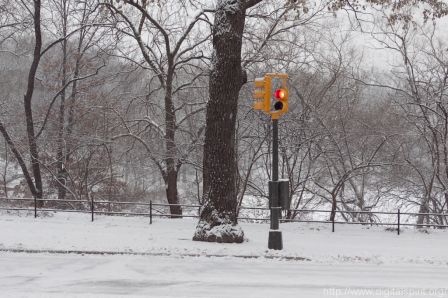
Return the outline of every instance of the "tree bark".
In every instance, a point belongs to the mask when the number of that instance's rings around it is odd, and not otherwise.
[[[205,204],[193,240],[220,242],[234,242],[241,243],[244,239],[244,234],[242,230],[237,224],[237,200],[236,177],[237,170],[235,140],[235,126],[237,114],[237,104],[239,93],[245,78],[242,71],[241,60],[242,39],[245,21],[245,1],[236,1],[220,0],[217,5],[213,31],[213,44],[214,52],[213,61],[209,82],[209,91],[210,97],[207,107],[203,167],[203,195]]]
[[[417,218],[417,224],[421,226],[416,227],[419,228],[423,228],[423,226],[422,226],[428,218],[428,216],[424,214],[429,212],[429,199],[428,195],[425,195],[424,198],[422,198],[418,212],[419,214]]]
[[[166,193],[168,204],[179,204],[178,191],[177,192],[178,174],[177,146],[175,142],[176,126],[176,118],[175,109],[172,96],[172,85],[174,73],[173,71],[169,71],[168,73],[165,98],[165,116],[166,132],[165,136],[166,156],[165,160],[166,166],[166,177],[165,181],[166,185]],[[180,205],[174,206],[170,205],[170,210],[171,218],[181,217],[182,213],[182,209]],[[169,68],[172,69],[173,60],[170,56],[169,63]]]
[[[166,195],[168,202],[170,205],[170,210],[171,218],[178,218],[182,217],[182,209],[180,205],[178,205],[179,203],[177,184],[178,176],[178,172],[174,169],[170,169],[167,173],[165,181],[166,185]]]
[[[61,85],[63,89],[60,96],[61,101],[60,104],[58,124],[58,128],[57,149],[56,155],[57,163],[56,161],[58,183],[57,187],[58,191],[58,200],[64,200],[66,195],[66,182],[68,173],[65,168],[65,158],[64,147],[65,117],[66,95],[65,86],[67,82],[67,39],[65,38],[62,43],[62,74]],[[63,25],[62,32],[64,38],[67,34],[67,2],[64,0],[62,4],[62,19]]]
[[[3,172],[2,174],[3,178],[4,190],[5,198],[8,199],[7,175],[8,171],[9,160],[8,151],[8,144],[5,139],[5,150],[4,163],[5,161]]]
[[[336,212],[337,206],[337,194],[332,194],[332,204],[330,216],[330,221],[335,221]]]
[[[33,182],[32,178],[23,158],[21,154],[18,150],[16,146],[4,126],[2,122],[0,120],[0,132],[3,136],[6,142],[17,160],[18,163],[21,168],[23,174],[27,184],[33,196],[37,198],[37,191]]]
[[[34,179],[34,184],[32,188],[29,184],[30,189],[36,188],[33,194],[38,201],[37,206],[42,207],[44,203],[38,199],[42,199],[43,189],[39,159],[38,146],[35,134],[32,107],[32,99],[34,91],[35,79],[41,56],[42,41],[41,26],[41,0],[34,0],[34,25],[35,45],[33,54],[33,58],[28,77],[27,88],[24,98],[24,105],[26,121],[26,127],[31,160],[31,167]]]

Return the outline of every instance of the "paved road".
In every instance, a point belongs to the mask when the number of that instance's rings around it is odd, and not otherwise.
[[[398,264],[394,265],[357,263],[322,264],[314,262],[309,262],[230,258],[137,256],[117,256],[5,253],[0,253],[0,297],[178,297],[205,297],[209,298],[232,297],[256,298],[267,297],[448,297],[448,265],[414,264]]]

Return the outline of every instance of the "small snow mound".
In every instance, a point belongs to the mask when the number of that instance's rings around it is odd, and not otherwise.
[[[223,243],[242,243],[244,240],[244,233],[240,226],[234,224],[228,223],[217,225],[211,228],[208,223],[204,221],[200,221],[197,226],[193,240],[198,241],[203,241]]]
[[[236,216],[232,212],[226,211],[218,212],[214,206],[208,204],[204,209],[194,235],[193,240],[198,241],[202,241],[224,243],[242,243],[244,240],[244,233],[240,226],[236,223]]]
[[[242,231],[241,227],[237,225],[225,224],[226,225],[221,225],[213,227],[208,233],[211,235],[215,235],[217,239],[222,239],[226,237],[226,235],[233,235],[238,238],[243,238],[244,236],[243,229]]]

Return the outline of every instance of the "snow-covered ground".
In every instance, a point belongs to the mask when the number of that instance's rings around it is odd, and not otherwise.
[[[151,226],[147,218],[132,218],[97,216],[95,222],[89,222],[89,215],[75,214],[62,214],[36,219],[31,217],[4,214],[0,215],[0,297],[332,297],[448,297],[448,232],[433,229],[427,234],[410,229],[406,230],[399,236],[382,228],[338,225],[334,234],[329,225],[303,224],[282,224],[284,251],[268,251],[267,246],[268,224],[242,224],[247,240],[242,244],[223,244],[196,242],[191,241],[196,221],[185,219],[178,220],[156,219]],[[97,251],[110,254],[97,255]]]
[[[264,297],[329,297],[333,296],[348,297],[390,297],[394,296],[409,297],[423,297],[432,293],[434,297],[446,297],[448,290],[444,290],[448,273],[448,267],[422,264],[382,265],[351,263],[333,265],[310,262],[300,262],[265,260],[255,260],[228,258],[203,258],[120,256],[39,255],[1,254],[0,284],[2,291],[1,297],[193,297],[204,298],[227,297],[255,298]]]

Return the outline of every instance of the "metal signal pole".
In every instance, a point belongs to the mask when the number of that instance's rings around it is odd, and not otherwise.
[[[273,129],[273,144],[272,167],[272,184],[274,187],[270,187],[271,202],[270,213],[270,227],[268,243],[268,248],[276,250],[282,250],[283,246],[282,237],[282,233],[279,229],[279,220],[281,209],[279,202],[279,198],[278,187],[275,187],[279,181],[278,174],[278,119],[272,119]]]
[[[254,105],[254,109],[261,110],[270,115],[272,120],[273,134],[272,172],[272,179],[269,183],[270,220],[270,227],[268,245],[269,249],[281,250],[283,248],[282,237],[282,233],[279,229],[279,225],[281,209],[289,210],[290,206],[289,185],[289,181],[286,179],[279,180],[278,165],[278,149],[279,145],[278,130],[278,119],[283,115],[288,112],[288,90],[287,85],[288,75],[284,73],[266,73],[263,78],[258,78],[254,79],[255,89],[252,97],[257,100]],[[273,79],[281,79],[281,86],[272,95],[272,85]],[[272,106],[271,101],[272,96],[275,98]]]

